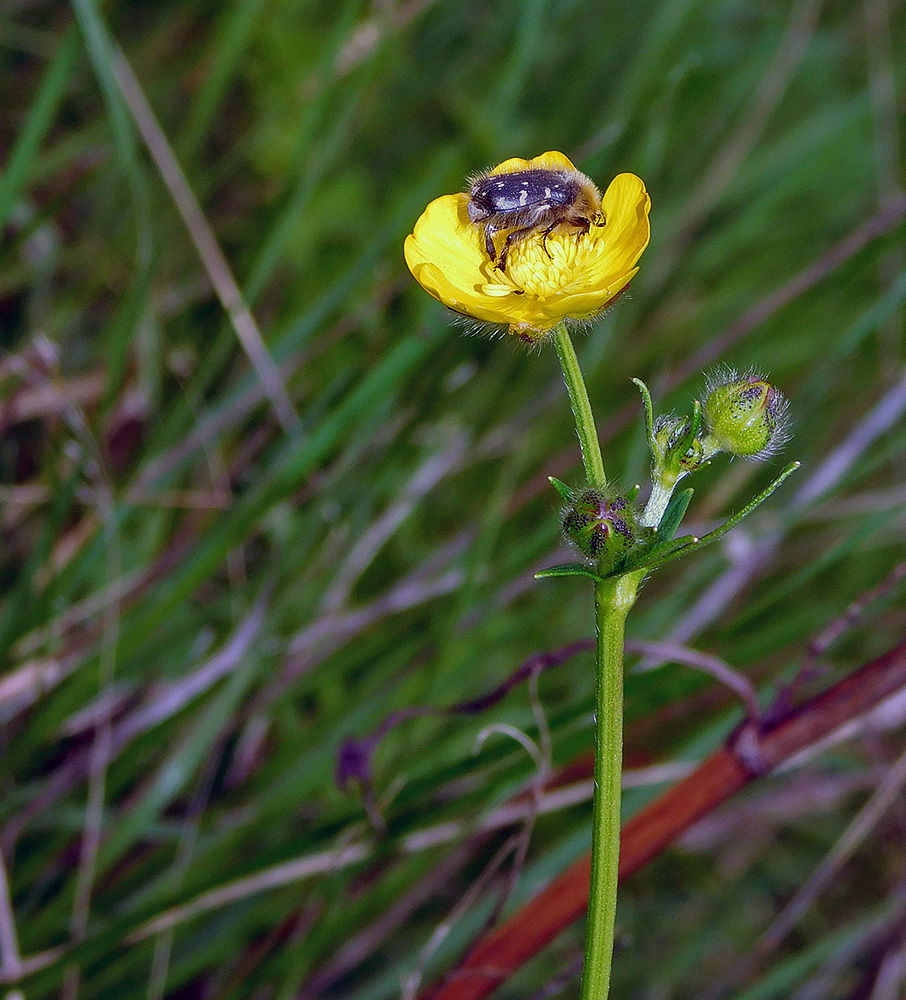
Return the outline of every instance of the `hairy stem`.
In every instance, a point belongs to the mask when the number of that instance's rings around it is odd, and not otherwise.
[[[635,602],[638,585],[644,572],[634,572],[599,582],[595,587],[597,687],[595,721],[595,757],[591,877],[581,998],[585,1000],[606,1000],[609,991],[616,909],[620,840],[623,706],[623,659],[625,618]]]
[[[595,487],[606,487],[606,477],[601,451],[588,394],[571,338],[564,324],[560,324],[553,331],[554,339],[570,400],[580,444],[583,461],[589,485]]]
[[[639,516],[638,523],[646,527],[657,528],[666,510],[675,489],[678,480],[668,487],[654,479],[652,485],[652,491],[643,513]]]

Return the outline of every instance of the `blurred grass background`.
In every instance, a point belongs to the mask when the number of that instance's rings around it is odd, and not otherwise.
[[[532,581],[532,572],[562,559],[550,473],[577,484],[580,460],[554,353],[462,336],[405,272],[400,245],[426,202],[500,159],[560,148],[603,186],[620,170],[638,172],[652,194],[652,240],[630,294],[578,344],[611,470],[630,486],[647,474],[635,376],[647,379],[663,408],[687,406],[709,365],[759,366],[791,397],[795,437],[784,454],[804,468],[726,543],[653,576],[629,622],[631,639],[678,642],[721,657],[754,681],[765,704],[802,664],[824,628],[901,564],[906,523],[903,140],[906,10],[894,1],[643,0],[639,3],[259,0],[126,2],[11,0],[0,9],[0,337],[0,645],[1,783],[0,971],[10,998],[392,998],[438,977],[478,933],[508,887],[507,913],[588,848],[588,799],[538,817],[523,866],[496,859],[514,828],[471,836],[493,811],[537,779],[537,763],[505,732],[473,746],[486,727],[505,723],[542,744],[548,728],[552,767],[591,750],[592,658],[579,656],[477,715],[410,720],[385,737],[374,758],[374,794],[387,829],[375,831],[360,795],[336,788],[333,763],[341,741],[369,734],[392,710],[480,698],[532,655],[590,635],[590,597],[579,581]],[[622,889],[614,993],[620,1000],[903,997],[904,799],[880,814],[789,934],[752,961],[756,943],[831,849],[903,749],[903,725],[894,719],[754,787]],[[631,659],[627,682],[627,767],[667,764],[665,781],[718,745],[742,714],[731,693],[688,666]],[[904,585],[892,583],[818,655],[812,684],[824,685],[903,639]],[[780,464],[718,463],[696,477],[691,526],[703,530],[762,488]],[[498,991],[506,999],[576,994],[579,925]],[[207,228],[222,249],[269,352],[254,365],[212,288]],[[137,127],[155,128],[129,83],[129,65],[202,211],[191,220],[205,264]],[[624,803],[629,815],[661,788],[641,770]],[[234,310],[254,354],[255,326]]]

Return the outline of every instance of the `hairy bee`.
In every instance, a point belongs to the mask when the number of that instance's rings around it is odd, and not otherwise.
[[[471,223],[482,226],[486,251],[491,262],[501,271],[505,271],[507,256],[511,245],[540,233],[543,247],[547,253],[546,238],[557,226],[566,225],[574,227],[582,234],[587,233],[591,224],[604,225],[599,191],[587,176],[574,169],[533,168],[521,171],[485,174],[472,181],[468,194],[468,215]],[[509,229],[498,254],[494,242],[495,233]]]

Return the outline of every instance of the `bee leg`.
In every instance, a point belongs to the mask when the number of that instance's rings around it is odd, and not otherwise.
[[[487,255],[492,263],[496,262],[497,256],[496,249],[493,242],[493,237],[497,230],[489,224],[484,227],[485,246]]]
[[[514,230],[509,233],[504,242],[499,255],[496,266],[501,272],[505,271],[506,262],[510,246],[515,242],[521,241],[534,231],[533,227],[527,226],[523,228]]]
[[[496,267],[502,272],[505,272],[507,258],[510,246],[519,236],[524,230],[514,230],[508,234],[501,248]]]
[[[501,248],[500,254],[495,266],[500,272],[505,272],[506,262],[510,242],[509,235]]]
[[[548,249],[546,241],[548,236],[559,223],[559,221],[553,223],[543,231],[541,239],[542,246],[545,252],[548,256],[550,260],[553,260],[553,256]]]

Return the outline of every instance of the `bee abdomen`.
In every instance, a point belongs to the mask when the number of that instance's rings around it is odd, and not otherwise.
[[[579,185],[571,179],[549,170],[529,170],[519,172],[491,175],[480,179],[470,188],[468,209],[470,221],[479,222],[497,215],[513,215],[524,212],[531,215],[557,209],[568,209],[573,206],[579,195]]]

